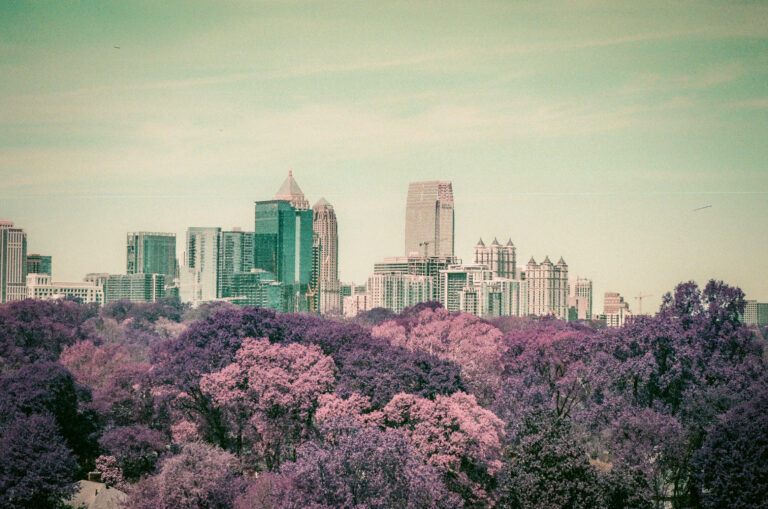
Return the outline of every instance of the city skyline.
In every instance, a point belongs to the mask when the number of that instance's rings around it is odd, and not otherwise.
[[[377,260],[400,253],[404,242],[403,206],[410,181],[451,180],[455,196],[455,255],[469,263],[477,239],[512,238],[520,261],[563,255],[571,275],[593,279],[596,310],[605,291],[621,292],[634,312],[636,295],[644,294],[643,309],[651,312],[679,281],[720,279],[743,288],[749,299],[768,301],[768,223],[767,75],[768,6],[757,3],[642,3],[620,1],[605,5],[487,3],[470,6],[457,2],[416,5],[265,3],[256,5],[167,3],[156,5],[111,4],[0,3],[0,214],[28,232],[28,252],[53,256],[56,280],[77,281],[90,272],[123,272],[127,231],[173,232],[181,240],[190,225],[252,228],[252,201],[270,198],[290,167],[296,173],[310,203],[324,196],[337,212],[340,280],[363,283]]]

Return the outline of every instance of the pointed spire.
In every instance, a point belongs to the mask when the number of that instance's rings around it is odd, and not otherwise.
[[[543,260],[542,265],[547,264],[552,265],[552,263],[548,256],[546,256],[544,262]]]
[[[485,247],[485,245],[481,237],[476,245],[476,247]]]
[[[557,264],[558,266],[563,265],[563,266],[567,265],[562,256],[561,256]]]
[[[514,245],[511,239],[512,238],[510,238],[507,243],[506,246],[509,247],[514,247]]]
[[[494,239],[491,245],[494,246],[498,246],[500,245],[496,237],[494,237]]]
[[[334,207],[323,197],[322,197],[314,204],[313,209],[324,208],[328,208],[332,209]]]
[[[279,189],[275,197],[276,200],[290,201],[291,205],[301,210],[305,210],[309,208],[309,202],[306,200],[302,191],[298,184],[292,176],[292,171],[289,169],[288,176]]]
[[[529,261],[528,264],[531,265],[531,264],[536,265],[536,262],[533,256],[532,256]]]

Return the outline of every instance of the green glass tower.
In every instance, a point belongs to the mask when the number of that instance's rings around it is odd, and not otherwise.
[[[290,173],[273,200],[255,202],[254,243],[254,267],[274,274],[276,281],[284,284],[284,311],[294,312],[309,310],[309,285],[312,275],[313,223],[313,213],[300,188]]]
[[[163,274],[167,282],[172,282],[177,275],[178,269],[176,255],[176,235],[172,233],[138,232],[127,233],[126,252],[126,274]]]

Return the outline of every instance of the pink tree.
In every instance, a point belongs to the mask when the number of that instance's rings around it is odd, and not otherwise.
[[[118,367],[130,362],[130,356],[127,350],[122,345],[114,343],[97,346],[90,340],[84,340],[76,343],[64,349],[60,356],[59,361],[73,373],[78,381],[94,389],[102,387],[105,382]]]
[[[268,339],[256,339],[246,338],[235,356],[234,362],[220,371],[203,376],[200,385],[203,392],[209,395],[216,406],[226,414],[235,443],[236,453],[240,456],[251,456],[254,462],[262,464],[271,471],[286,459],[295,459],[295,448],[310,437],[314,431],[313,418],[318,405],[319,395],[332,391],[335,381],[335,364],[331,358],[323,354],[319,347],[296,344],[281,345],[269,343]]]
[[[479,406],[474,396],[459,392],[449,396],[437,396],[434,401],[403,393],[396,395],[383,409],[383,424],[389,427],[402,429],[431,465],[435,466],[443,475],[447,486],[450,490],[461,495],[470,506],[491,504],[493,500],[492,490],[495,476],[502,467],[501,458],[502,454],[503,422],[491,412]]]
[[[484,404],[490,402],[500,386],[503,369],[503,356],[506,348],[501,340],[502,332],[477,317],[464,313],[451,313],[442,308],[433,309],[427,308],[402,324],[392,320],[380,324],[372,330],[372,336],[389,340],[393,345],[402,346],[413,351],[424,352],[444,360],[453,362],[461,367],[462,376],[472,391]]]

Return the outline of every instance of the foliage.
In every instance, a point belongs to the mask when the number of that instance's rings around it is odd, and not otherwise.
[[[179,454],[170,457],[163,461],[157,474],[143,479],[130,490],[127,509],[225,509],[233,507],[235,498],[244,490],[244,480],[238,471],[236,458],[229,453],[210,445],[202,443],[189,443],[184,446]]]
[[[130,482],[137,481],[141,475],[152,472],[161,453],[167,448],[167,438],[161,433],[138,424],[136,425],[113,428],[104,433],[99,441],[102,451],[115,458],[124,478]]]

